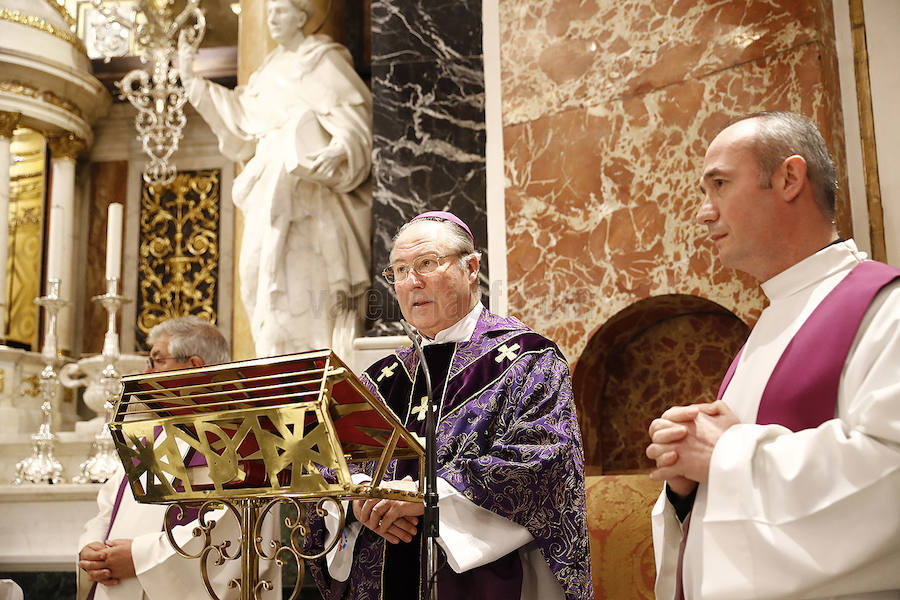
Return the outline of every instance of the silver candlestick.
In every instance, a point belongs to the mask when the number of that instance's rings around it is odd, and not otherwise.
[[[115,399],[119,396],[121,375],[116,368],[116,364],[120,357],[119,337],[116,326],[116,316],[122,305],[131,301],[124,296],[118,294],[118,278],[106,278],[107,292],[91,299],[102,305],[107,312],[108,318],[108,327],[105,335],[102,354],[106,364],[100,376],[100,384],[106,396],[106,400],[104,404],[105,418],[100,430],[94,437],[89,457],[80,466],[80,475],[73,478],[73,483],[100,483],[112,476],[120,462],[115,451],[114,443],[109,431],[108,425],[112,419]]]
[[[58,312],[69,303],[59,297],[60,281],[57,277],[47,280],[47,295],[33,300],[43,308],[49,318],[45,333],[42,355],[45,365],[40,375],[40,395],[42,399],[41,411],[43,416],[38,433],[32,435],[33,455],[17,463],[15,484],[31,483],[57,484],[62,482],[62,465],[53,455],[56,437],[52,430],[52,402],[59,394],[61,387],[56,368],[59,361],[58,348],[57,326]]]

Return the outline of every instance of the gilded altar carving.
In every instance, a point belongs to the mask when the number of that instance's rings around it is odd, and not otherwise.
[[[43,101],[57,107],[78,117],[83,119],[83,113],[75,104],[49,90],[43,90],[16,80],[5,80],[0,82],[0,91],[22,96],[25,96]]]
[[[30,376],[23,378],[20,382],[16,392],[19,395],[24,396],[26,395],[36,399],[40,393],[40,378],[38,374],[34,374]]]
[[[49,5],[52,8],[65,20],[68,26],[74,30],[76,26],[76,21],[66,9],[65,7],[55,0],[44,0],[45,4]]]
[[[0,20],[10,22],[29,27],[45,32],[74,46],[77,50],[83,54],[87,54],[85,47],[79,38],[71,32],[57,27],[38,17],[26,14],[16,10],[0,8]]]
[[[84,140],[71,133],[61,135],[48,137],[47,140],[51,150],[52,158],[65,158],[75,160],[85,147]]]
[[[217,318],[216,305],[218,290],[220,198],[220,170],[180,171],[170,185],[154,186],[144,183],[141,196],[137,323],[139,341],[143,342],[152,327],[170,317],[192,314],[215,323]]]
[[[44,139],[38,132],[19,128],[12,139],[10,149],[13,160],[10,170],[10,197],[8,223],[9,231],[9,246],[7,296],[7,339],[27,344],[32,348],[38,348],[38,309],[32,300],[40,294],[44,221]]]
[[[19,113],[4,111],[0,111],[0,138],[12,138],[14,131],[18,125],[21,114]]]

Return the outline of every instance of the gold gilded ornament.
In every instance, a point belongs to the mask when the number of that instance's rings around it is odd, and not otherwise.
[[[171,184],[162,186],[143,184],[140,217],[140,244],[139,248],[137,326],[140,338],[144,339],[153,326],[172,317],[191,314],[205,319],[212,323],[216,322],[216,301],[218,289],[220,170],[180,171]]]

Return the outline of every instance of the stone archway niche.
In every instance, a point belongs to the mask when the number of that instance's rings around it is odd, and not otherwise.
[[[585,464],[592,467],[591,472],[619,473],[650,469],[653,464],[644,456],[649,422],[670,406],[712,400],[732,359],[749,334],[749,327],[729,310],[709,300],[691,295],[674,294],[647,298],[629,306],[612,317],[593,334],[574,369],[573,382],[576,407],[585,447]]]

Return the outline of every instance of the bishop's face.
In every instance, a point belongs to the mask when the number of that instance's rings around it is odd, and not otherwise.
[[[438,267],[432,272],[422,275],[411,268],[407,277],[394,285],[403,317],[425,335],[433,338],[437,333],[455,324],[470,312],[478,298],[471,291],[478,274],[478,258],[471,257],[461,266],[459,255],[455,254],[447,238],[445,227],[440,223],[432,221],[420,221],[407,228],[398,238],[391,253],[391,264],[403,263],[411,266],[416,259],[424,255],[435,255],[443,257]]]
[[[266,7],[266,19],[270,35],[274,41],[280,45],[285,44],[297,34],[306,22],[308,17],[304,11],[298,9],[290,0],[268,0]]]

